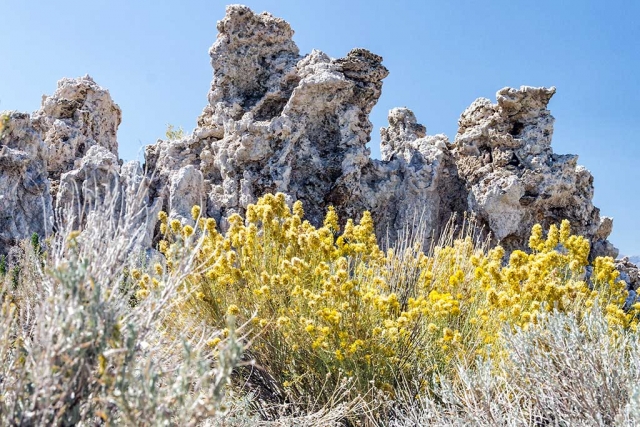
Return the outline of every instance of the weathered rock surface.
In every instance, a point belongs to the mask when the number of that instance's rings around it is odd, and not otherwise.
[[[471,210],[496,240],[510,249],[524,246],[532,225],[538,221],[546,226],[568,217],[576,230],[594,241],[594,254],[615,255],[615,249],[606,240],[610,231],[610,219],[600,219],[599,210],[592,205],[593,189],[591,173],[577,165],[577,156],[554,154],[550,146],[554,120],[546,107],[555,89],[525,87],[498,91],[496,105],[485,99],[476,100],[460,117],[460,129],[452,145],[444,135],[429,136],[410,110],[402,107],[389,112],[389,127],[381,130],[381,161],[371,160],[365,144],[370,140],[371,126],[367,116],[379,98],[383,79],[388,73],[378,56],[362,49],[355,49],[344,58],[334,59],[317,50],[302,58],[292,40],[293,32],[287,23],[266,13],[256,14],[246,7],[232,5],[218,25],[219,35],[210,52],[215,73],[208,101],[194,134],[179,141],[162,141],[147,149],[147,166],[156,172],[155,188],[158,195],[164,191],[165,207],[169,208],[171,175],[190,164],[201,172],[204,180],[202,199],[206,201],[206,213],[223,222],[230,213],[239,212],[265,192],[283,191],[293,200],[303,200],[312,223],[319,223],[327,206],[333,204],[343,216],[356,217],[363,209],[371,210],[381,231],[390,230],[391,237],[419,212],[430,231],[437,234],[453,212]]]
[[[109,92],[96,84],[89,75],[75,79],[65,78],[59,81],[57,89],[51,97],[43,97],[41,109],[34,113],[33,121],[42,134],[49,153],[47,165],[50,178],[55,182],[59,180],[62,174],[80,166],[81,160],[91,147],[96,145],[101,146],[118,158],[117,129],[121,121],[121,110],[112,100]]]
[[[47,150],[40,133],[34,128],[34,124],[30,116],[24,113],[11,112],[1,116],[0,133],[0,254],[7,254],[11,246],[28,237],[34,232],[46,237],[52,232],[53,218],[52,202],[47,174]]]
[[[95,210],[98,205],[104,204],[111,194],[117,193],[120,167],[117,157],[105,148],[99,145],[93,145],[80,160],[77,168],[62,174],[56,200],[56,207],[60,215],[66,215],[65,221],[73,223],[73,228],[77,229],[87,213]]]
[[[320,223],[328,205],[335,205],[342,217],[356,217],[364,210],[371,210],[381,231],[394,233],[417,210],[423,211],[431,229],[437,230],[443,217],[449,218],[452,204],[464,206],[467,199],[443,194],[459,192],[462,187],[456,180],[455,167],[444,136],[425,137],[424,131],[411,133],[402,130],[401,115],[412,115],[408,110],[392,117],[384,161],[372,160],[367,146],[372,129],[368,116],[381,94],[382,80],[389,72],[381,63],[382,58],[363,49],[353,49],[345,58],[333,59],[317,50],[302,58],[292,40],[293,32],[287,23],[266,13],[256,14],[246,7],[230,6],[225,17],[218,25],[219,35],[210,52],[215,73],[208,102],[198,122],[199,126],[191,136],[175,141],[162,141],[146,150],[147,169],[155,172],[154,195],[163,198],[165,208],[172,211],[173,185],[168,185],[182,168],[192,165],[201,172],[204,181],[202,198],[206,203],[206,213],[223,222],[232,213],[242,211],[264,193],[282,191],[292,200],[302,200],[309,219],[315,223]]]
[[[54,188],[61,182],[56,198],[58,207],[75,197],[77,218],[81,217],[80,207],[103,202],[106,189],[127,192],[142,182],[149,191],[144,201],[147,207],[141,217],[150,244],[158,209],[167,210],[171,216],[191,223],[190,206],[198,204],[224,227],[230,214],[242,212],[266,192],[284,192],[291,201],[302,200],[311,223],[319,224],[329,204],[335,206],[342,217],[358,217],[364,209],[372,212],[380,234],[394,240],[398,231],[414,223],[415,216],[420,217],[427,234],[437,236],[453,213],[471,212],[494,240],[510,250],[525,246],[533,223],[548,225],[569,218],[575,231],[588,237],[593,243],[592,255],[617,255],[608,239],[613,223],[593,206],[593,176],[577,163],[577,156],[555,154],[551,148],[554,120],[547,107],[556,88],[506,88],[498,91],[495,103],[481,97],[460,116],[459,130],[453,143],[444,135],[430,135],[408,108],[396,108],[389,112],[389,126],[381,130],[381,160],[373,160],[367,147],[373,126],[368,118],[381,93],[383,79],[389,74],[380,57],[364,49],[354,49],[344,58],[334,59],[317,50],[301,57],[288,23],[267,13],[256,14],[245,6],[228,6],[226,16],[218,24],[219,34],[209,53],[214,71],[207,104],[193,133],[177,140],[162,140],[146,148],[144,170],[132,164],[121,166],[117,158],[116,130],[120,122],[120,110],[107,93],[88,77],[62,80],[53,96],[45,99],[32,124],[27,117],[13,127],[11,144],[32,147],[48,147],[49,153],[25,155],[40,167],[40,177],[48,175]],[[26,182],[24,168],[1,166],[14,189]],[[6,242],[23,235],[13,230],[6,232]],[[46,178],[39,194],[50,194]],[[16,189],[12,200],[23,200]],[[33,217],[23,228],[32,229]],[[11,212],[21,209],[12,201]]]
[[[126,207],[126,192],[138,187],[145,178],[139,164],[120,167],[116,135],[121,119],[121,110],[112,100],[108,91],[97,85],[88,75],[77,79],[63,79],[58,82],[58,88],[51,97],[43,97],[41,109],[32,115],[16,113],[5,114],[1,136],[0,187],[0,254],[9,253],[9,247],[35,232],[42,237],[51,233],[56,217],[72,227],[77,228],[87,214],[110,198],[115,216]],[[148,208],[142,209],[155,217],[158,210],[143,193],[140,198]],[[150,246],[155,219],[151,223],[143,241]],[[139,222],[149,220],[138,214]]]
[[[616,267],[620,274],[620,279],[625,281],[627,284],[629,289],[638,290],[640,287],[640,270],[637,265],[632,262],[628,257],[624,257],[616,261]]]
[[[636,264],[626,256],[616,261],[616,269],[620,272],[619,279],[623,281],[627,284],[627,288],[629,292],[624,304],[624,309],[629,310],[633,304],[640,302],[640,295],[638,295],[640,284],[640,270]]]
[[[593,177],[584,167],[577,165],[577,155],[560,155],[553,153],[551,146],[554,119],[546,107],[556,88],[536,88],[523,86],[519,89],[505,88],[498,91],[496,105],[482,98],[475,101],[461,116],[453,150],[460,175],[465,181],[469,192],[468,198],[470,207],[486,224],[498,242],[510,249],[514,249],[523,245],[533,225],[540,222],[545,228],[566,218],[570,220],[574,231],[589,238],[593,243],[594,255],[606,255],[617,256],[617,250],[606,241],[612,229],[612,218],[600,218],[599,210],[593,206]]]
[[[87,216],[98,209],[111,213],[113,222],[104,226],[124,227],[137,249],[151,248],[157,216],[161,208],[158,200],[150,200],[148,190],[149,178],[145,176],[139,162],[133,161],[121,165],[117,157],[102,145],[93,145],[80,161],[78,168],[62,174],[55,204],[57,216],[66,225],[76,229],[84,222]],[[181,188],[183,203],[191,203],[191,188]]]

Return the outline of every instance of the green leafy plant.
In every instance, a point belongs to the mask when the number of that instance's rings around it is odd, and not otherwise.
[[[0,255],[0,276],[4,277],[7,273],[7,264],[5,255]]]

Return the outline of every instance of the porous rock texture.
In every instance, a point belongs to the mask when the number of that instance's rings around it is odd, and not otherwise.
[[[47,149],[40,132],[36,130],[29,114],[12,112],[0,116],[0,255],[7,254],[10,248],[35,232],[42,236],[51,234],[53,223],[52,201],[47,173]]]
[[[118,156],[117,130],[121,122],[121,109],[113,101],[108,91],[97,84],[89,75],[80,78],[60,80],[56,91],[51,97],[43,97],[42,106],[33,116],[49,150],[47,169],[50,180],[56,216],[68,226],[79,227],[86,217],[99,206],[110,210],[116,222],[123,212],[135,210],[130,216],[136,223],[118,224],[130,228],[129,234],[141,247],[151,247],[157,213],[161,210],[159,203],[150,200],[148,190],[149,179],[145,176],[139,163],[134,161],[123,163]],[[133,237],[142,232],[143,236]]]
[[[382,161],[372,160],[367,146],[373,128],[368,116],[381,94],[382,80],[389,74],[380,57],[363,49],[353,49],[345,58],[333,59],[317,50],[302,58],[292,40],[293,32],[287,23],[266,13],[255,14],[247,7],[230,6],[225,18],[218,23],[219,36],[210,51],[214,71],[214,78],[206,106],[193,134],[176,141],[162,141],[146,150],[147,169],[155,171],[154,196],[163,197],[165,209],[175,213],[173,188],[175,180],[200,180],[194,174],[201,173],[203,181],[201,200],[208,215],[223,222],[232,212],[242,213],[248,205],[267,192],[285,192],[291,201],[302,200],[311,223],[320,224],[328,205],[335,206],[343,218],[359,216],[364,209],[372,211],[380,231],[394,238],[396,229],[404,225],[415,211],[423,215],[431,230],[438,230],[441,220],[447,220],[454,207],[465,206],[466,197],[448,197],[464,189],[455,172],[455,166],[444,136],[427,137],[423,134],[402,132],[400,123],[413,113],[402,109],[386,131],[390,145]],[[182,208],[181,218],[188,222],[188,217]],[[196,166],[187,173],[183,169],[188,166]]]
[[[640,286],[640,270],[637,265],[632,262],[628,257],[624,257],[616,261],[616,267],[620,274],[620,279],[626,282],[629,289],[637,290]]]
[[[127,206],[126,201],[137,199],[123,196],[149,185],[138,162],[123,164],[118,157],[117,129],[121,121],[121,110],[112,100],[108,91],[97,85],[90,76],[75,79],[61,79],[53,96],[43,96],[41,108],[32,115],[13,112],[3,112],[0,131],[0,254],[7,254],[12,246],[34,233],[46,238],[52,231],[57,218],[72,228],[78,227],[85,217],[98,206],[110,201],[114,216],[134,206]],[[148,193],[136,195],[142,207],[134,216],[140,224],[132,225],[132,236],[139,227],[145,234],[138,239],[142,246],[150,246],[159,205],[149,200]]]
[[[256,14],[245,6],[228,6],[225,18],[218,22],[218,37],[209,51],[214,72],[207,104],[192,134],[176,139],[162,140],[146,148],[144,169],[130,164],[121,166],[117,158],[116,130],[120,122],[120,111],[107,93],[88,77],[62,80],[54,96],[45,99],[32,124],[27,116],[12,127],[32,136],[11,136],[12,145],[35,147],[25,156],[39,165],[42,184],[35,192],[50,201],[49,185],[42,170],[46,170],[60,206],[75,193],[86,207],[103,199],[98,187],[128,191],[135,182],[148,186],[143,215],[147,244],[151,242],[157,211],[164,208],[173,217],[191,223],[190,208],[197,203],[224,228],[229,214],[242,212],[266,192],[285,192],[289,201],[302,200],[309,220],[319,225],[329,204],[335,206],[342,218],[358,217],[364,209],[372,212],[379,234],[393,242],[400,230],[422,223],[427,236],[437,236],[453,213],[469,212],[493,239],[510,250],[525,247],[533,223],[551,224],[569,218],[575,231],[588,237],[593,243],[592,255],[618,255],[608,238],[613,222],[593,206],[593,177],[577,163],[577,156],[554,154],[550,146],[554,120],[546,106],[556,89],[524,87],[499,90],[496,104],[484,98],[476,100],[460,117],[458,132],[453,143],[444,135],[430,135],[408,108],[396,108],[389,112],[389,126],[381,130],[381,160],[371,159],[367,146],[373,128],[368,116],[381,94],[382,81],[388,74],[381,57],[363,49],[355,49],[337,60],[317,50],[301,57],[288,23],[267,13]],[[13,188],[24,187],[27,177],[14,166],[10,172]],[[26,235],[2,228],[7,241]],[[15,189],[10,212],[19,210],[16,200],[23,200]],[[33,219],[22,228],[32,230]]]
[[[118,158],[117,130],[121,120],[121,110],[112,100],[109,92],[96,84],[90,76],[74,79],[64,78],[58,82],[58,88],[51,97],[43,97],[41,109],[33,114],[33,121],[41,132],[48,149],[48,159],[47,166],[49,175],[53,182],[57,182],[63,173],[68,172],[80,165],[81,160],[91,147],[96,145],[101,146]]]
[[[141,249],[151,247],[154,228],[160,208],[158,201],[150,201],[148,190],[149,179],[145,176],[139,162],[131,161],[120,165],[118,158],[106,148],[100,145],[93,145],[82,158],[77,168],[62,174],[55,202],[57,216],[65,221],[65,225],[78,229],[85,218],[99,207],[108,209],[114,219],[113,224],[105,224],[105,226],[127,227],[125,235],[130,236]],[[120,221],[119,218],[130,218],[130,221]]]
[[[293,200],[302,200],[312,223],[319,224],[328,205],[335,205],[343,217],[356,217],[364,210],[371,210],[381,233],[393,240],[397,232],[419,215],[429,231],[437,235],[453,212],[473,211],[495,240],[512,249],[524,246],[532,225],[538,221],[546,226],[568,217],[577,231],[590,238],[599,254],[615,255],[615,249],[606,241],[612,220],[599,218],[599,210],[592,205],[593,189],[591,173],[576,164],[577,156],[555,155],[550,146],[554,120],[546,107],[555,89],[525,87],[499,90],[496,105],[485,99],[476,100],[460,117],[460,129],[453,144],[443,135],[430,136],[408,108],[397,108],[389,112],[389,127],[381,130],[381,161],[371,159],[367,146],[372,128],[368,115],[381,94],[382,80],[389,74],[380,57],[363,49],[353,49],[345,58],[333,59],[316,50],[301,58],[292,39],[293,32],[287,23],[266,13],[256,14],[244,6],[230,6],[224,19],[218,23],[219,36],[210,51],[214,74],[208,102],[193,134],[176,141],[163,141],[147,148],[147,168],[155,170],[154,195],[163,198],[164,207],[189,222],[187,209],[174,207],[176,180],[197,182],[201,202],[206,204],[206,213],[222,221],[232,213],[241,212],[265,192],[284,192]]]
[[[534,223],[541,223],[545,227],[569,218],[573,231],[589,238],[593,244],[594,255],[606,255],[617,256],[617,251],[606,240],[612,230],[612,218],[600,218],[599,210],[593,206],[593,177],[587,169],[577,164],[577,155],[560,155],[553,153],[551,146],[554,119],[546,106],[555,92],[555,88],[522,87],[518,89],[505,88],[498,91],[496,105],[483,98],[476,100],[461,116],[453,150],[460,177],[464,180],[469,191],[468,198],[469,206],[488,226],[497,241],[508,249],[522,247]]]

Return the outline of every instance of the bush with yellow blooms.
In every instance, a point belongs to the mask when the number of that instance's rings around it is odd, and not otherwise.
[[[499,360],[504,354],[501,331],[527,330],[545,312],[586,313],[596,304],[604,310],[612,334],[637,327],[637,305],[626,311],[622,309],[627,293],[624,282],[619,281],[612,258],[596,258],[591,275],[587,276],[589,244],[585,238],[571,235],[569,220],[550,227],[546,235],[538,224],[532,229],[528,252],[516,250],[507,257],[501,246],[489,250],[466,233],[426,253],[416,244],[385,252],[379,248],[371,215],[365,211],[358,222],[349,219],[341,228],[335,209],[329,208],[321,228],[305,221],[301,201],[288,206],[284,194],[266,195],[247,207],[245,218],[235,214],[228,218],[228,231],[220,234],[215,219],[202,217],[200,207],[193,207],[193,227],[160,213],[161,231],[164,236],[158,247],[167,259],[166,269],[174,268],[182,255],[195,257],[198,268],[186,274],[182,290],[190,296],[189,307],[181,307],[174,316],[201,316],[205,321],[223,329],[229,318],[254,325],[248,354],[255,362],[252,368],[240,370],[242,384],[258,384],[280,399],[314,397],[315,403],[327,402],[342,379],[350,377],[351,391],[365,395],[373,389],[392,396],[399,383],[417,385],[416,393],[428,393],[436,375],[450,371],[457,361],[468,365],[484,359]],[[161,287],[162,268],[158,266],[157,276],[137,274],[140,299],[152,288]],[[216,352],[216,342],[211,342],[211,351]],[[260,372],[261,382],[251,377]]]
[[[1,138],[5,130],[8,126],[9,122],[10,119],[8,114],[6,113],[2,113],[4,114],[0,114],[0,136]]]

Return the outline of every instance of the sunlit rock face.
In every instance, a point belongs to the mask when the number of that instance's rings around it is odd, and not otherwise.
[[[612,219],[607,217],[600,218],[599,210],[593,206],[593,178],[589,171],[577,164],[577,155],[556,155],[551,148],[554,119],[546,106],[555,92],[555,88],[536,88],[523,86],[519,89],[505,88],[496,93],[497,104],[482,98],[477,100],[461,115],[453,149],[460,177],[464,180],[469,191],[468,200],[470,209],[485,222],[497,241],[510,250],[523,246],[534,223],[540,223],[545,227],[568,218],[571,222],[575,232],[592,239],[594,255],[606,255],[617,256],[617,251],[606,239],[612,230]]]
[[[608,219],[601,220],[592,203],[593,187],[590,172],[576,164],[577,156],[555,155],[550,146],[554,120],[546,107],[555,89],[525,87],[498,91],[496,105],[485,99],[476,100],[461,116],[458,133],[453,144],[443,135],[430,135],[407,107],[390,110],[388,127],[381,130],[381,161],[371,159],[367,147],[372,129],[368,116],[381,94],[382,80],[389,74],[380,57],[363,49],[354,49],[344,58],[334,59],[317,50],[300,57],[289,24],[266,13],[256,14],[244,6],[229,6],[225,18],[218,23],[219,36],[210,51],[214,76],[206,107],[193,134],[178,141],[162,141],[146,150],[148,166],[157,171],[155,190],[171,209],[171,176],[189,164],[195,166],[204,179],[198,199],[206,204],[206,212],[219,220],[244,209],[264,193],[282,191],[293,200],[303,200],[311,222],[320,223],[327,206],[334,205],[343,216],[356,217],[365,209],[371,211],[381,232],[392,237],[418,214],[429,232],[438,233],[453,213],[471,210],[494,239],[511,249],[524,246],[531,226],[538,221],[546,225],[569,218],[577,231],[591,237],[600,253],[613,254],[614,250],[606,241]]]
[[[117,158],[118,154],[117,129],[121,121],[121,110],[113,101],[108,91],[96,84],[90,76],[85,76],[80,78],[73,79],[65,78],[59,81],[57,89],[53,95],[43,97],[41,108],[33,114],[33,119],[37,127],[41,132],[48,149],[48,170],[50,178],[54,181],[58,181],[63,173],[68,172],[80,165],[81,160],[91,147],[97,145],[103,147]]]
[[[118,157],[117,129],[121,121],[121,111],[111,98],[109,92],[95,83],[90,76],[74,79],[61,79],[53,96],[43,96],[41,108],[31,115],[12,112],[2,114],[2,126],[0,132],[0,254],[7,254],[11,246],[35,233],[42,238],[51,234],[57,218],[73,228],[77,228],[91,211],[109,200],[113,205],[113,214],[118,215],[126,206],[122,196],[148,181],[138,164],[122,164]],[[137,216],[142,224],[151,222],[145,236],[140,240],[150,246],[155,220],[145,213],[158,211],[147,195],[140,195],[149,207]]]
[[[32,120],[28,116],[11,119],[10,136],[3,137],[3,145],[25,153],[22,157],[13,152],[0,167],[12,200],[1,213],[36,210],[15,205],[23,193],[38,194],[47,213],[51,211],[51,187],[60,207],[76,192],[85,204],[100,203],[104,196],[90,189],[105,188],[127,191],[136,182],[148,186],[145,217],[146,242],[152,242],[157,211],[162,208],[173,217],[191,223],[190,206],[198,204],[225,229],[228,216],[242,212],[265,193],[284,192],[290,202],[301,200],[311,223],[320,224],[328,206],[335,206],[342,218],[358,218],[364,209],[372,212],[380,236],[393,242],[401,230],[409,231],[421,224],[427,245],[431,236],[438,236],[453,214],[474,216],[487,235],[510,250],[525,247],[531,226],[535,223],[546,225],[570,218],[575,231],[588,237],[593,243],[592,255],[614,255],[618,252],[607,240],[613,223],[593,206],[593,176],[577,163],[577,156],[554,154],[551,147],[554,120],[547,107],[556,88],[505,88],[497,92],[496,103],[481,97],[460,115],[458,132],[452,143],[445,135],[430,135],[408,107],[389,111],[389,125],[381,130],[381,160],[371,159],[367,146],[373,128],[368,116],[381,95],[383,79],[389,74],[380,57],[364,49],[354,49],[343,58],[334,59],[317,50],[302,56],[292,38],[294,33],[288,23],[267,13],[257,14],[245,6],[228,6],[225,18],[218,22],[218,36],[210,51],[213,78],[207,103],[192,134],[174,140],[161,140],[145,149],[145,168],[124,165],[118,160],[116,132],[121,119],[120,109],[90,77],[63,79]],[[28,234],[36,225],[31,217],[1,231],[7,242]],[[38,165],[35,182],[42,183],[27,191],[27,164]],[[48,232],[51,223],[44,222],[38,230]]]
[[[166,185],[187,165],[195,166],[204,179],[200,199],[206,206],[206,212],[222,222],[232,213],[242,213],[248,205],[267,192],[285,192],[291,201],[302,200],[310,221],[319,225],[328,206],[335,206],[343,218],[358,217],[364,209],[372,212],[381,232],[395,238],[395,232],[417,213],[436,231],[449,216],[453,206],[465,208],[467,197],[449,196],[465,190],[459,181],[445,135],[427,137],[421,124],[422,133],[402,130],[404,116],[415,118],[409,110],[390,114],[390,127],[384,130],[389,146],[382,161],[372,160],[367,146],[373,128],[368,115],[381,94],[382,81],[388,74],[381,57],[363,49],[354,49],[344,58],[334,59],[316,50],[302,57],[292,39],[293,32],[286,22],[267,13],[257,14],[243,6],[230,6],[224,19],[218,23],[219,36],[210,51],[214,75],[206,106],[192,135],[177,141],[161,141],[147,149],[147,167],[157,172],[152,191],[159,197],[163,197],[165,207],[171,211],[171,186]]]

